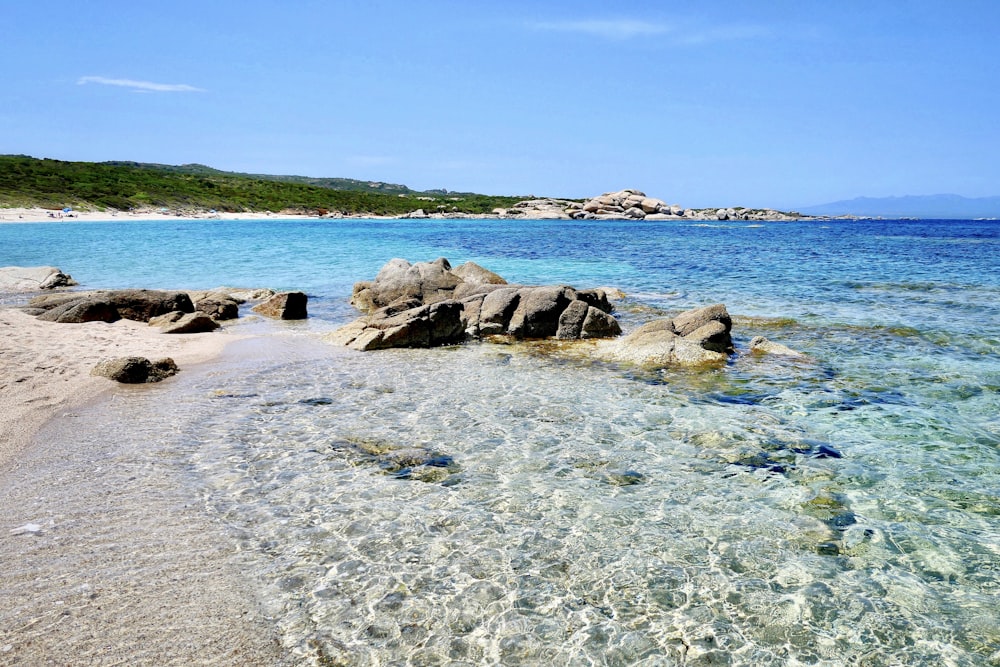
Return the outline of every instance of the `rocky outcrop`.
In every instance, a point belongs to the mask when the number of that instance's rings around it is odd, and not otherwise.
[[[93,292],[71,292],[35,297],[29,303],[29,307],[43,311],[37,318],[41,320],[65,323],[79,323],[93,321],[112,322],[123,318],[147,323],[150,318],[175,311],[193,312],[194,308],[190,298],[186,293],[131,289],[124,290]]]
[[[0,292],[27,292],[39,290],[47,290],[59,287],[73,286],[78,284],[69,275],[65,274],[58,268],[49,266],[35,267],[11,267],[0,267]]]
[[[465,282],[461,276],[455,273],[447,259],[440,258],[431,262],[421,262],[413,264],[403,259],[393,259],[383,266],[373,281],[356,283],[353,289],[351,304],[365,312],[371,312],[390,305],[402,299],[417,299],[420,304],[428,304],[454,298],[456,287]],[[475,270],[461,269],[474,274]],[[474,284],[482,284],[476,280]]]
[[[159,326],[162,333],[171,334],[182,334],[210,332],[220,327],[217,321],[203,312],[186,313],[179,310],[149,319],[150,326]]]
[[[693,366],[724,363],[733,351],[733,344],[731,336],[731,319],[724,305],[718,304],[708,307],[687,311],[671,319],[654,320],[621,339],[603,343],[595,351],[595,356],[611,361],[631,363],[644,366],[662,367],[674,365]]]
[[[522,339],[555,337],[565,339],[595,338],[619,335],[621,331],[606,294],[601,290],[577,290],[568,286],[511,286],[500,276],[470,262],[453,269],[447,259],[440,258],[434,261],[413,264],[401,259],[393,259],[382,268],[374,280],[355,284],[351,303],[370,314],[337,331],[328,338],[332,342],[363,350],[391,347],[420,347],[460,342],[465,339],[501,335]]]
[[[454,300],[439,301],[424,305],[413,299],[401,301],[394,306],[388,306],[339,329],[327,338],[331,342],[363,351],[400,347],[429,347],[462,342],[465,338],[465,323],[462,304]]]
[[[91,375],[106,377],[119,383],[136,384],[151,382],[158,382],[177,373],[179,369],[172,359],[166,358],[155,361],[142,357],[126,357],[101,361],[91,371]]]
[[[253,311],[270,318],[286,320],[298,320],[308,318],[307,306],[308,296],[302,292],[283,292],[274,295],[265,301],[253,307]]]
[[[801,215],[794,213],[784,213],[771,208],[755,209],[743,207],[728,208],[686,209],[676,204],[669,204],[662,199],[648,196],[642,191],[633,188],[604,193],[581,202],[563,199],[535,198],[521,201],[508,208],[494,209],[493,214],[500,218],[532,219],[537,220],[568,219],[671,220],[702,220],[784,221],[802,219]],[[458,217],[450,214],[434,214],[429,217]],[[464,214],[460,217],[470,217]]]

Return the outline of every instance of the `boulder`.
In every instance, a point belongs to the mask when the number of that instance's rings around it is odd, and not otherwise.
[[[104,321],[108,322],[123,318],[145,322],[153,317],[174,311],[193,312],[194,308],[190,298],[186,293],[131,289],[127,290],[99,291],[67,293],[34,298],[28,303],[32,307],[45,309],[47,312],[39,316],[40,320],[63,322]]]
[[[24,292],[53,289],[58,287],[73,286],[78,284],[72,277],[62,272],[59,268],[49,266],[33,267],[22,267],[11,266],[7,267],[0,267],[0,292]]]
[[[575,298],[575,292],[568,286],[544,286],[542,287],[522,288],[519,292],[520,297],[518,305],[508,323],[506,333],[519,339],[532,338],[544,338],[556,335],[559,327],[559,318],[563,311]]]
[[[462,342],[465,337],[465,323],[462,303],[452,300],[422,305],[400,311],[393,307],[383,308],[336,331],[326,338],[331,342],[363,351],[400,347],[428,347]]]
[[[118,312],[122,318],[143,322],[148,322],[150,318],[174,311],[180,311],[189,313],[194,311],[194,306],[189,296],[183,292],[172,292],[152,290],[130,289],[111,291],[100,293],[102,298],[107,300]]]
[[[134,356],[100,361],[91,371],[91,375],[106,377],[120,383],[135,384],[160,381],[177,373],[179,369],[171,358],[166,358],[151,362],[148,358]]]
[[[164,334],[181,334],[210,332],[220,327],[217,321],[203,312],[185,313],[179,311],[174,312],[153,318],[149,321],[150,326],[159,326]]]
[[[733,350],[731,336],[731,319],[722,303],[711,306],[684,312],[672,319],[661,319],[650,322],[623,338],[605,343],[594,350],[596,357],[612,361],[631,363],[648,367],[717,365],[724,363]]]
[[[226,320],[237,319],[239,315],[239,303],[233,299],[223,295],[212,295],[195,302],[195,310],[203,313],[214,320]]]
[[[43,312],[36,318],[40,320],[61,323],[81,323],[98,321],[111,323],[122,318],[115,307],[106,301],[94,298],[85,298],[83,299],[75,299],[64,302]]]
[[[758,336],[751,339],[749,347],[751,352],[755,354],[771,354],[799,358],[808,358],[808,355],[790,348],[782,344],[771,341],[765,337]]]
[[[504,285],[508,282],[499,275],[470,261],[462,264],[452,269],[452,273],[460,278],[465,285],[482,285],[486,284],[497,285]]]
[[[253,307],[253,311],[270,318],[286,320],[307,319],[307,306],[308,296],[302,292],[283,292],[274,295],[265,301]]]
[[[397,258],[389,261],[379,272],[374,281],[355,284],[351,303],[361,310],[369,312],[382,308],[401,298],[418,298],[423,303],[431,303],[453,298],[455,289],[464,280],[451,271],[451,266],[445,258],[440,258],[432,262],[420,262],[412,264],[406,260]],[[476,273],[471,268],[469,273]]]

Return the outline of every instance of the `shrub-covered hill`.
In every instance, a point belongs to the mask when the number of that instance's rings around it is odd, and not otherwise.
[[[403,186],[342,179],[314,179],[306,177],[240,174],[220,171],[200,165],[175,166],[119,162],[92,163],[39,159],[26,156],[2,155],[0,159],[0,207],[26,207],[127,210],[165,208],[180,212],[212,209],[229,212],[267,211],[338,212],[345,214],[400,215],[422,208],[428,212],[443,211],[482,214],[499,207],[510,207],[522,198],[460,193],[416,193]]]

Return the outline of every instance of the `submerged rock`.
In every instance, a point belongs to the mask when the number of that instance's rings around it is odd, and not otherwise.
[[[731,332],[732,320],[723,304],[687,311],[671,319],[654,320],[621,339],[602,343],[595,351],[595,356],[611,361],[631,363],[647,367],[715,365],[724,363],[733,351]]]
[[[784,345],[773,342],[762,336],[758,336],[751,339],[749,347],[751,352],[757,354],[771,354],[799,358],[808,358],[806,354],[792,349]]]

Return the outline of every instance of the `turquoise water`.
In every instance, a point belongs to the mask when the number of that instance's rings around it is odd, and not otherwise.
[[[255,286],[307,290],[313,319],[302,325],[275,326],[264,343],[243,344],[223,365],[117,402],[116,411],[89,417],[118,423],[110,432],[171,452],[171,469],[253,558],[255,581],[291,655],[316,664],[1000,665],[1000,325],[1000,223],[965,221],[720,224],[468,221],[355,221],[351,220],[0,225],[0,265],[57,265],[89,288]],[[516,282],[619,287],[630,296],[617,307],[626,330],[661,314],[722,301],[734,316],[737,347],[759,333],[809,354],[808,361],[738,354],[725,368],[709,372],[645,371],[559,356],[536,346],[471,346],[361,354],[322,344],[321,334],[356,316],[346,303],[353,281],[371,278],[386,260],[395,257],[477,262]]]

